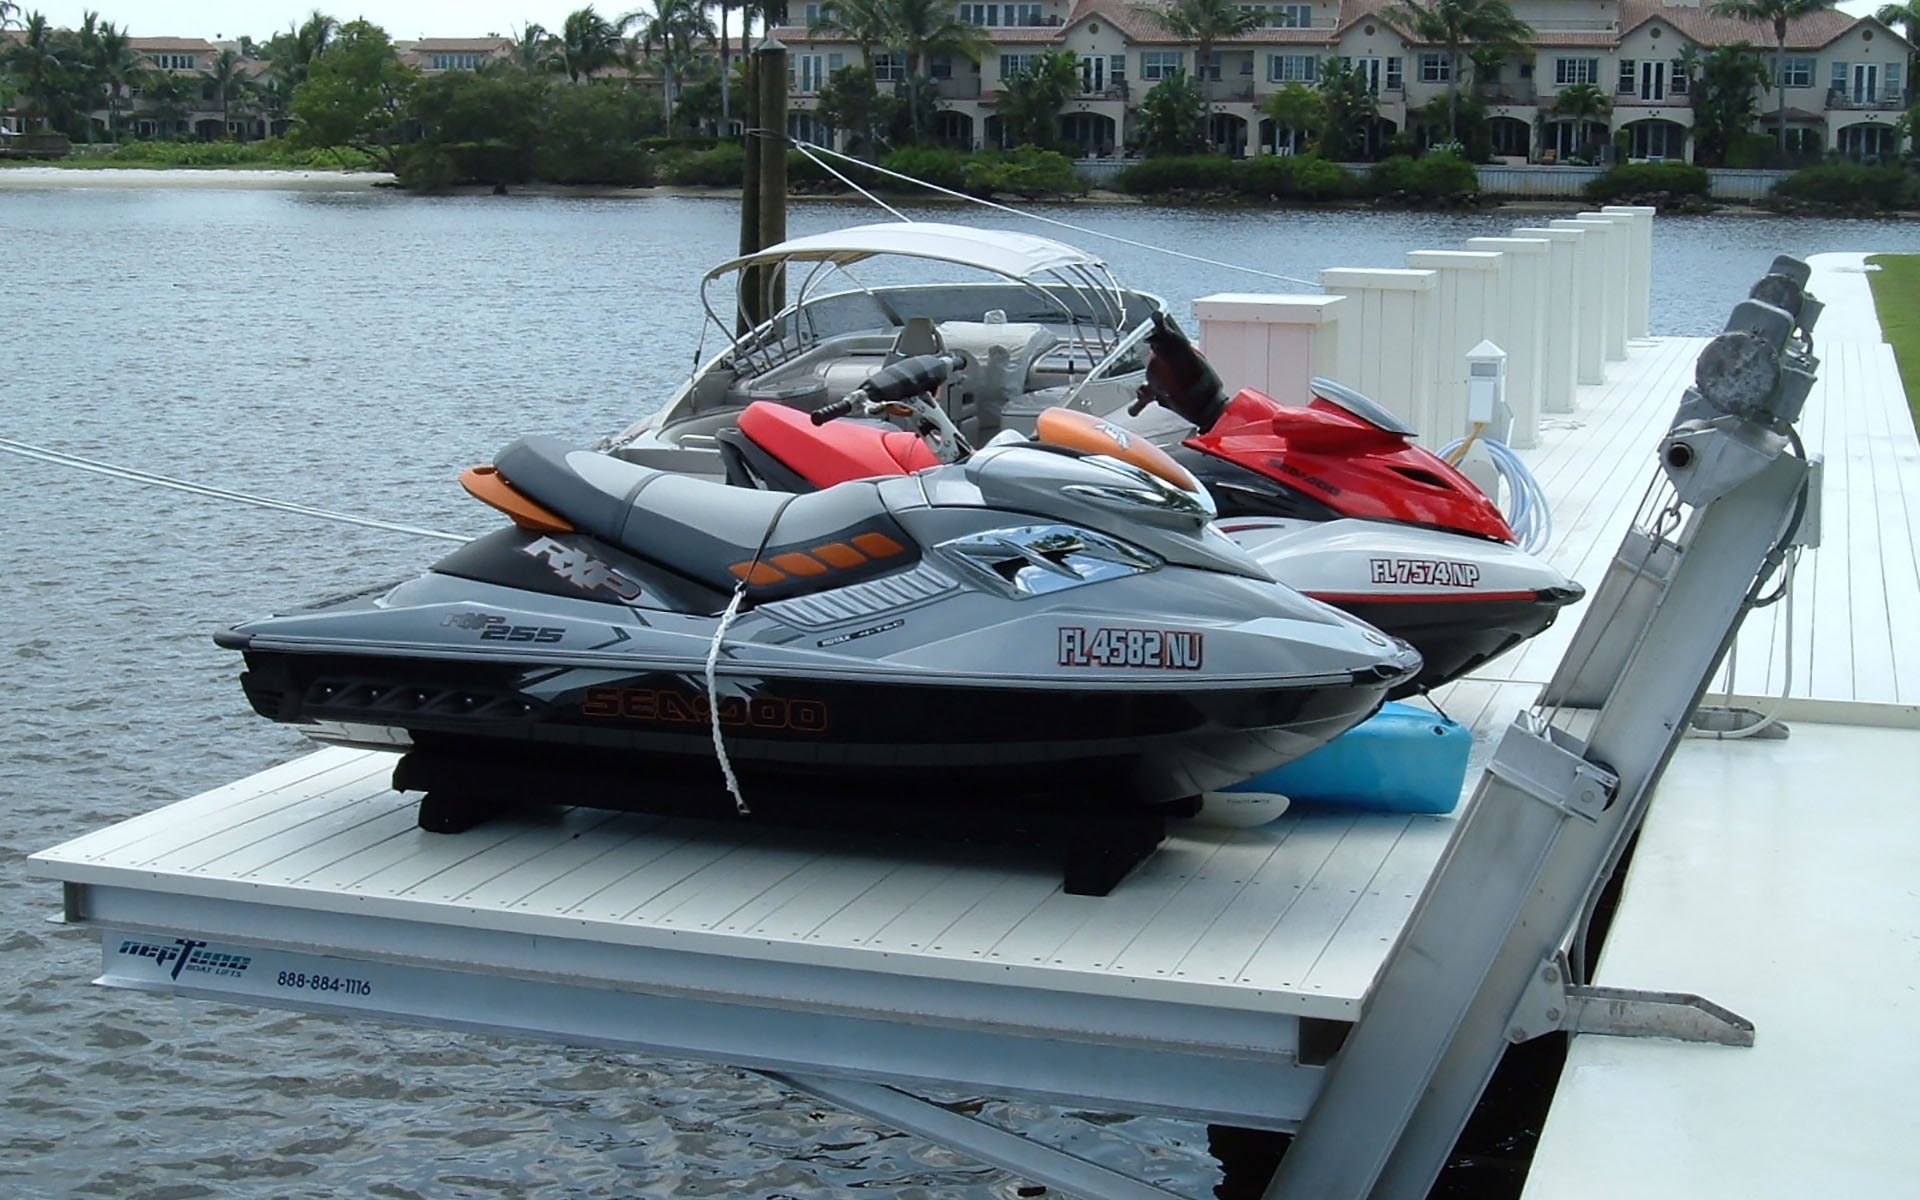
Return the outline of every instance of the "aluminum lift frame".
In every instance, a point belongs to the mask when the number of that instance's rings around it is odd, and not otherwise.
[[[1700,356],[1695,377],[1660,448],[1660,469],[1555,677],[1506,732],[1454,837],[1377,979],[1369,999],[1266,1194],[1268,1200],[1411,1200],[1427,1195],[1507,1046],[1556,1029],[1656,1033],[1751,1045],[1752,1024],[1696,998],[1590,988],[1572,977],[1563,945],[1582,942],[1591,905],[1642,822],[1655,787],[1741,623],[1805,529],[1811,468],[1793,431],[1817,369],[1809,335],[1820,306],[1803,293],[1806,265],[1783,257]],[[1597,714],[1573,707],[1598,701]]]

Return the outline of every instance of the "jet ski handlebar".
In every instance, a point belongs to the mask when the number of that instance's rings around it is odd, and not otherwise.
[[[904,358],[883,368],[843,398],[813,411],[810,418],[815,427],[849,414],[862,405],[877,406],[901,404],[915,397],[933,392],[947,380],[959,364],[958,357],[942,354],[927,354]]]
[[[1136,416],[1154,402],[1160,403],[1205,433],[1218,421],[1229,400],[1218,375],[1170,318],[1157,310],[1151,315],[1154,327],[1146,339],[1150,350],[1144,381],[1127,411]]]

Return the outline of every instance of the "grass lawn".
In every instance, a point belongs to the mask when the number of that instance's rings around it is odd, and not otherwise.
[[[1884,339],[1893,346],[1916,429],[1920,429],[1920,255],[1883,255],[1868,256],[1867,263],[1881,269],[1867,273]]]

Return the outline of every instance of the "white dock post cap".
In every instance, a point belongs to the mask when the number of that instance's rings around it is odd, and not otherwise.
[[[1576,243],[1586,235],[1584,229],[1578,228],[1518,227],[1511,232],[1518,238],[1545,240],[1551,242]]]
[[[1389,268],[1331,268],[1320,271],[1321,286],[1332,288],[1375,289],[1385,290],[1428,291],[1435,289],[1437,278],[1435,271],[1426,270]]]
[[[1471,251],[1423,250],[1407,252],[1406,259],[1410,267],[1432,269],[1497,270],[1501,264],[1501,256],[1498,252]]]
[[[1321,325],[1337,319],[1339,308],[1347,302],[1344,296],[1318,293],[1304,294],[1217,293],[1195,299],[1192,303],[1193,315],[1200,321],[1224,321],[1303,325]]]
[[[1470,238],[1465,243],[1469,249],[1505,253],[1528,254],[1546,254],[1550,252],[1551,241],[1544,237],[1512,236],[1504,237],[1490,236]]]

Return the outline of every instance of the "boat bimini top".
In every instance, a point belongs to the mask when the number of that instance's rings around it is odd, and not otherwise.
[[[1064,325],[1072,331],[1072,339],[1099,358],[1112,354],[1148,315],[1129,311],[1128,295],[1104,261],[1074,246],[1026,234],[933,222],[897,221],[862,225],[791,239],[719,265],[705,276],[700,290],[708,320],[729,335],[748,310],[747,291],[757,286],[769,292],[782,279],[790,285],[794,297],[773,320],[734,346],[735,366],[769,369],[827,337],[881,319],[901,328],[916,314],[899,309],[902,286],[871,286],[851,270],[876,258],[888,257],[955,264],[995,276],[1032,306],[1026,311],[1004,313],[1004,320]],[[735,276],[733,312],[724,314],[716,308],[711,285],[727,276]],[[863,300],[836,320],[834,299]],[[922,274],[915,285],[928,286]]]

